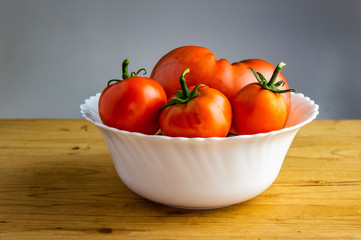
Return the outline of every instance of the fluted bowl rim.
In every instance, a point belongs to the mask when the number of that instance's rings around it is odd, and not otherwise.
[[[89,116],[88,111],[88,105],[90,101],[94,101],[98,102],[101,93],[97,93],[96,95],[92,96],[85,100],[83,104],[80,105],[80,111],[83,117],[97,126],[117,133],[129,135],[136,137],[168,141],[226,141],[230,141],[238,139],[249,139],[263,137],[272,135],[279,134],[301,128],[303,126],[309,123],[315,119],[319,113],[319,105],[309,98],[302,93],[295,93],[291,92],[291,98],[301,98],[304,102],[306,104],[312,107],[307,118],[300,122],[296,124],[291,126],[287,126],[287,121],[285,127],[279,130],[262,133],[242,135],[233,135],[230,137],[210,137],[206,138],[198,137],[191,138],[185,137],[173,137],[162,135],[149,135],[137,132],[132,132],[124,130],[117,129],[113,127],[109,127],[101,122],[98,112],[98,108],[93,110],[94,114],[93,116]]]

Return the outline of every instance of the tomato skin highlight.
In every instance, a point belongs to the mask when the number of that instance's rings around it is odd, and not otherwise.
[[[187,137],[191,138],[198,137],[206,138],[211,137],[226,137],[229,132],[232,122],[232,108],[230,103],[226,97],[216,89],[213,89],[206,86],[202,86],[198,88],[199,93],[197,97],[192,99],[184,104],[177,104],[168,106],[162,110],[159,118],[161,131],[163,135],[174,137]],[[193,86],[189,89],[192,90]]]
[[[123,80],[119,82],[106,87],[101,94],[98,106],[100,118],[105,125],[122,130],[133,132],[137,132],[150,135],[156,133],[159,128],[159,113],[162,106],[167,102],[167,98],[163,88],[160,84],[151,78],[134,76]]]
[[[237,134],[243,135],[244,134],[251,134],[264,133],[282,129],[286,123],[287,117],[287,105],[285,99],[282,94],[277,93],[264,89],[258,83],[252,83],[241,89],[232,102],[233,114],[233,126]]]

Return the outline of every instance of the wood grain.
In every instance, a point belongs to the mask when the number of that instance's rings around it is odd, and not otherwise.
[[[300,130],[292,144],[276,182],[265,192],[252,200],[226,208],[211,210],[186,210],[173,208],[148,201],[138,196],[125,187],[117,175],[108,151],[98,129],[85,120],[0,120],[0,239],[257,239],[361,239],[361,120],[315,120]]]

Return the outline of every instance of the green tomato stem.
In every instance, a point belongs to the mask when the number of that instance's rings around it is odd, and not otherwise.
[[[176,90],[175,92],[177,96],[170,99],[161,109],[163,109],[167,107],[168,106],[178,104],[184,104],[191,100],[192,99],[198,96],[198,92],[197,90],[200,86],[204,86],[204,84],[198,84],[193,88],[191,92],[189,92],[189,90],[186,84],[185,75],[185,74],[189,73],[190,69],[188,67],[182,74],[179,80],[181,85],[181,89],[183,90]]]
[[[107,82],[107,86],[109,86],[114,82],[119,82],[123,80],[117,79],[112,79]]]
[[[254,69],[250,67],[254,75],[261,86],[265,89],[269,90],[273,92],[278,93],[295,92],[295,90],[294,89],[290,89],[282,90],[278,89],[279,86],[283,86],[285,83],[284,81],[280,81],[275,83],[277,77],[282,68],[286,66],[286,64],[282,62],[280,62],[277,66],[273,73],[271,78],[270,81],[267,82],[267,81],[264,76],[260,73],[255,71]]]
[[[185,82],[186,81],[184,75],[185,77],[185,74],[189,73],[190,69],[188,67],[181,75],[179,80],[181,85],[182,91],[182,99],[188,99],[190,97],[190,93],[188,88]]]
[[[129,59],[127,58],[123,61],[122,66],[122,79],[112,79],[107,82],[107,86],[111,85],[111,83],[115,82],[119,82],[132,77],[138,76],[139,73],[143,71],[144,71],[144,75],[148,73],[147,72],[145,68],[142,68],[140,69],[136,72],[131,72],[130,76],[129,74],[128,67],[129,63]]]
[[[274,84],[277,77],[282,68],[286,66],[286,63],[282,62],[280,62],[277,66],[271,77],[270,81],[268,83],[269,86],[272,86]]]
[[[129,59],[128,58],[124,60],[122,64],[122,78],[123,80],[129,78],[128,67],[129,63]]]

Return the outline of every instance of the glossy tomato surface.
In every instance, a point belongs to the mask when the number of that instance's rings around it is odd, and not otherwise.
[[[218,60],[216,56],[208,49],[200,46],[184,46],[175,49],[163,56],[157,63],[153,69],[151,74],[151,78],[157,81],[163,86],[168,97],[172,96],[175,90],[180,90],[179,77],[186,68],[192,69],[187,76],[187,83],[189,86],[196,85],[200,83],[204,84],[211,88],[214,88],[220,91],[231,101],[235,96],[239,90],[250,83],[257,82],[252,72],[248,67],[252,67],[256,72],[261,72],[268,80],[273,73],[275,66],[268,62],[260,59],[249,59],[231,64],[225,59]],[[284,86],[279,87],[279,89],[289,89],[286,79],[281,72],[277,77],[276,82],[281,80],[285,82]],[[290,94],[287,92],[284,96],[286,100],[288,108],[290,110]]]
[[[160,118],[160,128],[163,135],[174,137],[205,137],[203,138],[212,137],[225,137],[229,132],[232,122],[232,108],[230,103],[226,97],[219,91],[205,86],[198,87],[198,96],[185,103],[180,103],[167,106],[161,111]],[[190,87],[190,91],[194,88]]]
[[[105,88],[100,97],[98,106],[100,118],[105,125],[122,130],[147,134],[155,134],[159,128],[159,115],[161,107],[167,102],[167,98],[163,88],[160,84],[152,79],[145,77],[137,77],[128,78]]]
[[[253,83],[243,87],[232,101],[233,115],[233,126],[236,133],[241,135],[246,134],[252,134],[263,133],[282,129],[285,125],[288,114],[287,113],[287,105],[283,94],[273,92],[263,88],[262,86],[257,83]]]

